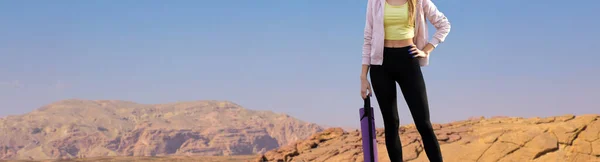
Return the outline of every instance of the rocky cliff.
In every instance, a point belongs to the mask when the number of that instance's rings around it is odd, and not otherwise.
[[[285,145],[291,144],[296,140],[305,138],[315,133],[322,131],[321,127],[315,124],[304,122],[284,114],[279,114],[268,111],[256,111],[245,109],[233,103],[224,101],[203,101],[148,105],[124,101],[102,100],[104,101],[74,100],[61,101],[45,106],[27,114],[0,118],[0,159],[64,159],[80,157],[115,156],[153,156],[168,155],[219,156],[242,155],[261,153]]]
[[[444,124],[435,124],[434,128],[439,140],[445,161],[452,162],[524,162],[528,161],[539,162],[591,162],[600,161],[600,115],[565,115],[556,117],[536,118],[523,118],[497,117],[486,119],[484,117]],[[347,132],[339,128],[330,128],[322,132],[313,135],[305,140],[270,151],[258,157],[257,161],[299,161],[306,162],[310,161],[321,162],[363,162],[361,134],[358,130]],[[414,126],[408,125],[400,128],[404,160],[414,162],[428,162],[418,133]],[[377,130],[378,152],[380,162],[389,162],[386,149],[383,129]]]

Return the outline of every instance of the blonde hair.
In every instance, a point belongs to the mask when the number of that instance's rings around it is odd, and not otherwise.
[[[408,15],[409,21],[409,25],[413,27],[415,26],[415,13],[417,0],[407,0],[409,14]]]

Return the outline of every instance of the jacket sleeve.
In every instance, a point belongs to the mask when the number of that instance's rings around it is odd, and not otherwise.
[[[430,0],[423,0],[423,8],[424,14],[425,16],[432,25],[436,28],[436,32],[435,33],[429,42],[431,44],[435,47],[439,44],[443,42],[450,31],[451,25],[447,18],[443,13],[438,10],[434,3]]]
[[[368,0],[367,4],[366,13],[366,18],[364,30],[364,40],[362,52],[362,64],[365,65],[370,65],[370,62],[371,44],[373,24],[373,13],[372,8],[373,0]]]

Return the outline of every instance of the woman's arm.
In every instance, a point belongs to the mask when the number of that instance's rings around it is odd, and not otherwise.
[[[372,8],[373,0],[368,0],[367,4],[366,13],[365,23],[364,32],[364,40],[362,52],[362,67],[361,76],[360,74],[361,79],[366,79],[367,77],[371,59],[370,60],[371,47],[372,31],[373,17],[373,13]]]
[[[429,53],[430,53],[436,48],[430,43],[429,43],[420,51],[422,51],[426,54],[429,55]]]
[[[361,79],[365,79],[366,81],[368,72],[369,68],[369,65],[362,65],[362,69],[360,77]]]
[[[373,0],[368,0],[366,11],[366,17],[364,31],[364,40],[362,52],[362,64],[365,65],[370,65],[370,60],[371,46],[373,17],[372,14],[372,6]]]
[[[430,53],[438,44],[443,42],[450,31],[451,25],[447,18],[443,13],[438,10],[434,3],[430,0],[423,0],[423,11],[425,16],[429,21],[436,29],[436,31],[432,38],[426,46],[422,50],[427,53]]]

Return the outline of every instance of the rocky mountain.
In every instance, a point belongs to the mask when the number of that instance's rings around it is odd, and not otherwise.
[[[439,140],[445,161],[452,162],[581,162],[600,162],[600,116],[591,114],[578,116],[569,115],[541,118],[495,117],[487,119],[482,117],[444,124],[435,124],[434,128]],[[268,152],[258,157],[255,161],[261,161],[338,162],[363,162],[361,134],[358,130],[347,132],[339,128],[330,128],[322,132],[313,135],[307,139]],[[404,160],[411,162],[429,162],[423,150],[419,134],[413,125],[407,125],[400,128]],[[385,145],[383,129],[377,130],[378,156],[380,162],[389,162]]]
[[[260,153],[289,144],[323,130],[323,128],[315,124],[304,122],[284,114],[279,114],[268,111],[256,111],[243,108],[237,104],[225,101],[206,101],[184,102],[150,105],[124,101],[106,100],[83,100],[73,99],[53,103],[26,114],[22,115],[0,118],[0,159],[64,159],[80,157],[119,156],[159,156],[163,155],[184,156],[220,156],[243,155]]]

